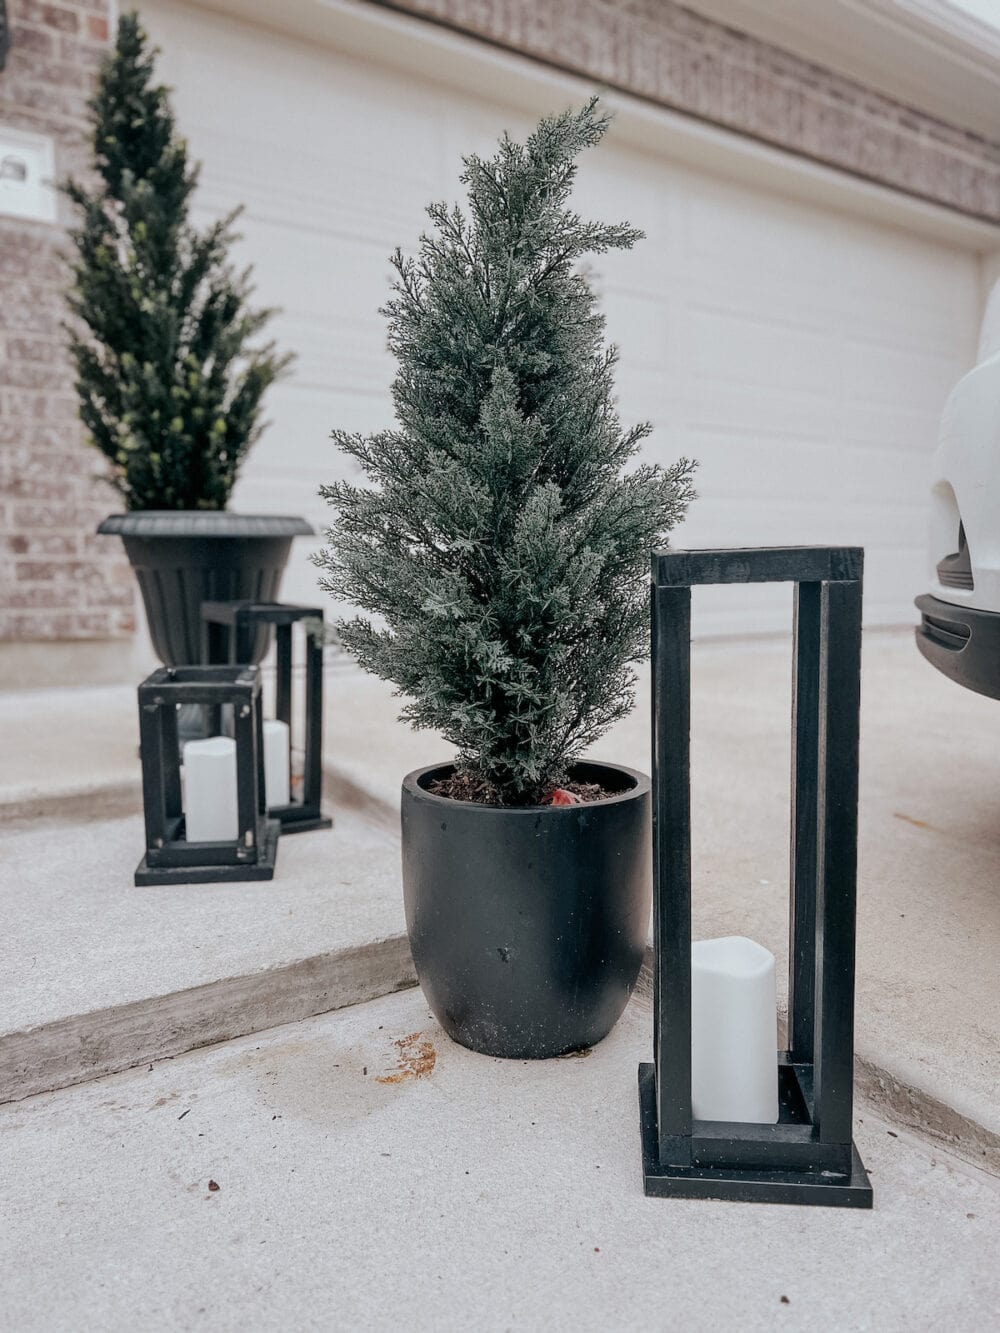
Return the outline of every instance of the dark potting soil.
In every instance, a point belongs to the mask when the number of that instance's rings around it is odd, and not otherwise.
[[[435,780],[428,785],[428,790],[433,794],[460,801],[497,806],[505,805],[496,788],[484,780],[466,772],[457,772],[442,780]],[[545,792],[535,804],[542,806],[556,804],[571,804],[567,801],[553,800],[555,792],[569,793],[578,798],[581,803],[591,803],[621,793],[603,788],[601,784],[569,781],[559,788]]]

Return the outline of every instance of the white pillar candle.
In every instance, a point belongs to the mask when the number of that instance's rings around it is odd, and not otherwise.
[[[238,834],[236,745],[233,739],[222,735],[205,739],[189,741],[183,747],[184,769],[184,805],[186,838],[188,842],[210,842],[235,840]]]
[[[777,1026],[774,954],[762,946],[742,936],[693,942],[691,1020],[692,1044],[692,1112],[696,1119],[774,1124],[778,1121]]]
[[[263,724],[264,738],[265,794],[266,806],[270,808],[289,805],[290,801],[290,735],[288,723],[278,720],[265,720]]]

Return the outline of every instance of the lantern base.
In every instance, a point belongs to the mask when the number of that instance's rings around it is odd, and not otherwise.
[[[668,1167],[659,1164],[654,1067],[652,1063],[641,1063],[639,1067],[639,1099],[645,1195],[660,1197],[706,1198],[739,1201],[849,1207],[871,1209],[873,1204],[872,1187],[856,1146],[852,1144],[852,1169],[849,1177],[831,1177],[805,1171],[710,1167]]]
[[[333,820],[329,817],[323,816],[318,809],[291,804],[286,806],[271,807],[268,812],[270,818],[279,821],[281,835],[286,836],[295,833],[327,829],[333,827]]]
[[[135,872],[134,880],[135,886],[163,885],[189,883],[216,883],[266,881],[273,879],[277,852],[277,847],[281,826],[277,820],[269,819],[264,822],[264,832],[257,861],[252,864],[240,864],[197,866],[166,866],[149,867],[144,855]]]

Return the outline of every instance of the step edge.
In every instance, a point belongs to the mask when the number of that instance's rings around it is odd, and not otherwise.
[[[66,1018],[0,1036],[0,1105],[94,1080],[132,1068],[376,998],[416,985],[416,977],[405,934],[397,934],[375,941],[129,1003]]]

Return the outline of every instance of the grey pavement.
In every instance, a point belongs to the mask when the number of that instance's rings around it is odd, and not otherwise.
[[[887,1115],[956,1144],[1000,1173],[1000,745],[1000,704],[959,689],[920,660],[909,634],[866,634],[864,650],[857,1032],[860,1075]],[[222,974],[249,940],[252,968],[266,970],[272,937],[275,964],[288,961],[289,935],[301,926],[325,941],[347,915],[323,835],[302,835],[283,844],[275,886],[240,886],[216,900],[201,886],[136,894],[129,877],[139,853],[137,825],[80,826],[70,819],[59,842],[54,821],[0,841],[0,898],[11,928],[1,945],[13,985],[6,997],[22,1022],[57,1017],[50,1003],[54,990],[84,1013],[107,1003],[107,975],[148,977],[172,992],[205,980],[192,964],[214,959],[197,941],[207,920]],[[696,644],[693,657],[694,930],[698,936],[744,932],[775,950],[782,966],[786,955],[790,659],[788,642]],[[399,778],[409,769],[449,753],[434,735],[414,733],[397,722],[398,703],[384,684],[339,667],[328,675],[327,784],[345,836],[350,829],[369,873],[354,900],[362,925],[370,908],[386,938],[404,928],[395,851],[387,843],[369,854],[363,826],[396,834]],[[83,792],[88,771],[97,791],[101,775],[136,774],[132,693],[81,691],[78,728],[67,692],[18,695],[0,699],[0,710],[12,740],[0,753],[0,789],[14,801],[29,781],[42,807],[58,813],[60,801],[44,806],[44,785]],[[638,708],[598,746],[598,755],[648,769],[648,693],[641,689]],[[55,765],[53,747],[42,719],[56,717],[64,740]],[[296,905],[294,917],[282,916],[284,897]],[[263,911],[267,929],[254,930],[256,911]],[[141,967],[118,962],[134,951]]]
[[[130,1333],[134,1330],[484,1330],[685,1330],[916,1333],[976,1333],[1000,1326],[1000,1181],[896,1129],[859,1102],[856,1136],[876,1188],[874,1212],[643,1198],[639,1161],[636,1067],[652,1048],[649,1009],[635,1000],[616,1030],[587,1057],[534,1063],[495,1061],[454,1047],[429,1016],[419,991],[410,991],[67,1090],[0,1107],[0,1307],[3,1326],[21,1333]]]

